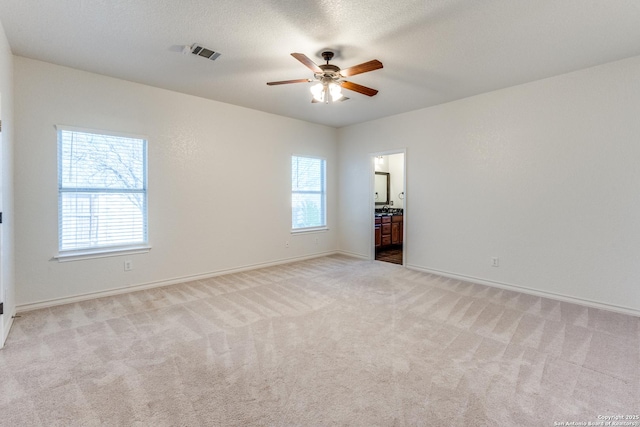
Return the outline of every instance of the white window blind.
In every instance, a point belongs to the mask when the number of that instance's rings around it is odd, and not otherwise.
[[[58,173],[59,195],[59,250],[61,254],[76,251],[123,249],[147,244],[147,140],[139,138],[101,134],[88,131],[58,127]]]
[[[320,158],[292,156],[292,230],[299,230],[319,228],[326,228],[326,161]]]

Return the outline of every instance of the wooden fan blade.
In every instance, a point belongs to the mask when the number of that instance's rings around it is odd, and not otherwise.
[[[291,55],[315,73],[323,73],[322,69],[309,58],[305,55],[301,53],[291,53]]]
[[[373,96],[377,94],[379,90],[377,90],[348,81],[343,81],[342,83],[341,81],[341,86],[346,89],[350,90],[369,96]]]
[[[345,77],[347,77],[367,72],[383,68],[383,64],[378,60],[373,60],[357,65],[356,65],[340,71],[340,74]]]
[[[306,79],[298,79],[294,80],[277,81],[273,82],[267,82],[267,85],[278,85],[296,83],[309,82],[312,80]]]

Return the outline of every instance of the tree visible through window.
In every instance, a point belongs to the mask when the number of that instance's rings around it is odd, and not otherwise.
[[[95,133],[68,128],[58,127],[58,172],[59,194],[59,252],[110,248],[118,249],[147,244],[147,143],[145,139]]]
[[[296,229],[317,228],[326,227],[326,162],[324,159],[308,157],[292,156],[292,229]]]

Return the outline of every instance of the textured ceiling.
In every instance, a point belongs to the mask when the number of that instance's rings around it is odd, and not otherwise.
[[[396,2],[385,0],[206,0],[55,0],[0,0],[0,18],[14,54],[312,122],[339,127],[426,107],[631,56],[640,55],[640,0],[404,0]],[[340,55],[331,62],[344,68],[373,59],[381,60],[385,68],[349,78],[354,82],[380,90],[379,94],[371,98],[349,91],[350,101],[333,104],[310,104],[309,83],[267,87],[266,81],[311,78],[313,73],[289,55],[299,51],[321,64],[319,53],[325,47],[339,49]],[[215,61],[180,53],[183,46],[197,42],[223,54]]]

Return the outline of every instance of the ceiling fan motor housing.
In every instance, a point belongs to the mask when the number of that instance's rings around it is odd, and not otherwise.
[[[334,56],[336,54],[332,51],[325,51],[321,53],[322,58],[328,63]]]
[[[316,79],[322,80],[322,78],[326,78],[337,79],[341,77],[339,74],[340,68],[334,65],[328,64],[317,66],[322,69],[322,73],[315,73],[314,75]]]

